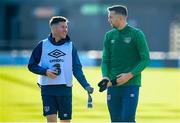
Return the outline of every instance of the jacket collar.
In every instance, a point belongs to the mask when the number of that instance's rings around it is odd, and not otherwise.
[[[52,37],[52,33],[48,36],[48,40],[54,45],[62,45],[67,42],[70,42],[71,41],[69,36],[67,35],[65,39],[61,39],[61,40],[57,42],[56,43],[55,38]]]

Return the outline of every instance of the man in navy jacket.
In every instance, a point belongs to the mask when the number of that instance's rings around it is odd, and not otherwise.
[[[72,75],[74,75],[81,85],[89,94],[93,93],[93,89],[87,81],[83,73],[81,64],[78,56],[77,51],[72,42],[67,34],[68,32],[68,27],[67,23],[68,21],[65,17],[59,16],[55,16],[50,19],[49,23],[51,30],[51,34],[45,39],[39,42],[39,44],[35,47],[29,60],[28,69],[32,72],[39,75],[39,80],[38,82],[41,88],[41,93],[43,105],[43,115],[47,117],[47,122],[57,122],[57,112],[59,117],[62,122],[70,122],[72,114]]]

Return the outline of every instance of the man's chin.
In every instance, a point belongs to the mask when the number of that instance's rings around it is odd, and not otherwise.
[[[61,37],[64,39],[66,38],[66,35]]]
[[[112,25],[112,28],[118,28],[116,26]]]

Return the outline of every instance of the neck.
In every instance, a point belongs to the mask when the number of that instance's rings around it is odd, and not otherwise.
[[[57,36],[54,34],[52,34],[52,35],[55,40],[55,42],[59,42],[62,38],[58,36]]]
[[[120,30],[124,29],[127,23],[126,21],[121,21],[123,22],[120,22],[118,29]]]

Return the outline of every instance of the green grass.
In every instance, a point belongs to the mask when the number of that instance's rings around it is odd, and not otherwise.
[[[43,122],[46,120],[42,115],[42,110],[40,91],[36,84],[37,80],[37,76],[31,73],[23,66],[1,66],[0,69],[0,122]],[[140,122],[171,122],[180,122],[180,70],[176,69],[156,69],[150,68],[143,71],[142,86],[140,92],[140,97],[137,114],[137,121]],[[97,83],[101,78],[100,69],[97,67],[87,67],[83,69],[88,80],[95,88],[95,92],[93,95],[94,106],[93,109],[87,109],[87,94],[76,80],[74,78],[73,95],[73,122],[96,122],[109,122],[109,116],[106,104],[106,93],[98,93]]]

